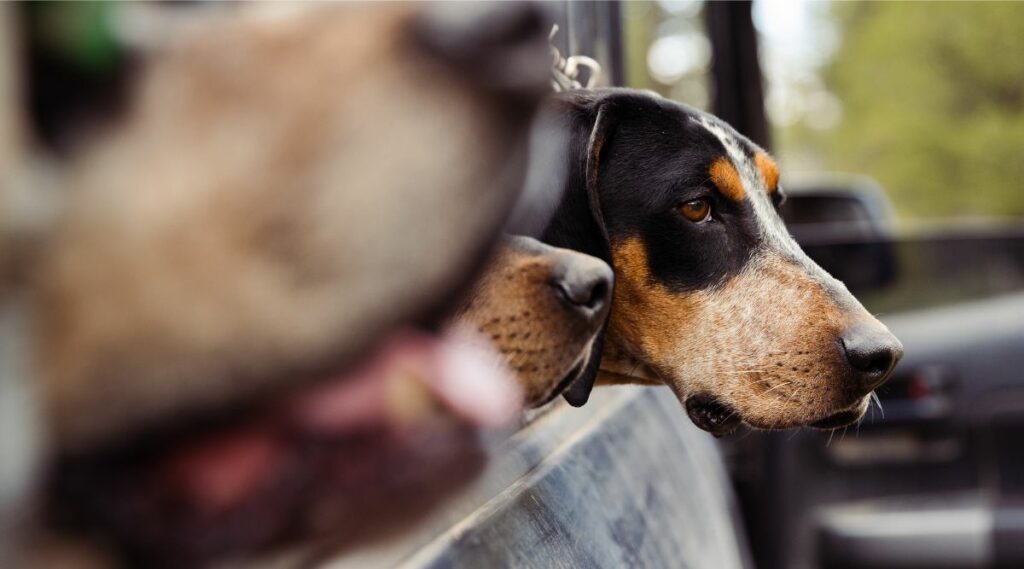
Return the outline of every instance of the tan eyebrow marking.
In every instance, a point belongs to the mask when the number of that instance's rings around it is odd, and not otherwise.
[[[766,185],[766,188],[769,194],[775,193],[778,189],[779,171],[777,164],[765,153],[760,152],[754,156],[754,161],[762,176]]]
[[[745,196],[745,192],[738,172],[727,157],[723,156],[716,159],[712,164],[709,170],[710,178],[720,192],[729,199],[738,202],[743,200]]]

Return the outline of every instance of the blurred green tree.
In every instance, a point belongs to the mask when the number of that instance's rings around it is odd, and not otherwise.
[[[830,11],[842,36],[841,44],[822,73],[827,86],[843,103],[842,122],[824,138],[827,163],[834,169],[868,174],[878,179],[888,190],[901,217],[1024,216],[1024,2],[867,2],[834,4]]]

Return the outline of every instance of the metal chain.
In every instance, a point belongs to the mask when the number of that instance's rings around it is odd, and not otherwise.
[[[563,57],[552,42],[560,27],[556,23],[552,28],[549,38],[549,44],[552,57],[552,86],[556,93],[572,89],[591,88],[597,85],[601,74],[601,65],[591,57],[578,55]],[[578,79],[581,66],[587,68],[590,72],[585,85],[581,84]]]

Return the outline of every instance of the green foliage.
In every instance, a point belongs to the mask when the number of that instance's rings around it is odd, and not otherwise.
[[[832,169],[870,174],[887,187],[901,217],[1024,216],[1024,3],[959,3],[874,2],[833,5],[832,14],[843,37],[840,46],[823,72],[827,87],[843,101],[843,122],[825,138],[827,159]]]
[[[622,15],[624,26],[624,49],[626,81],[626,85],[636,88],[654,90],[658,91],[663,95],[667,95],[668,91],[667,87],[658,83],[649,75],[647,67],[647,54],[650,44],[654,41],[658,24],[664,19],[664,15],[654,2],[627,2],[622,5]]]

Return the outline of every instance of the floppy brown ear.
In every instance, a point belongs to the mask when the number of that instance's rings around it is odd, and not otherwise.
[[[598,190],[598,180],[603,149],[612,132],[614,109],[610,102],[603,100],[590,91],[580,91],[560,95],[569,121],[569,167],[562,201],[542,239],[553,246],[572,249],[600,258],[611,265],[611,247]],[[562,394],[571,405],[578,407],[586,403],[596,379],[602,354],[604,330],[602,329],[595,342],[583,372]]]

